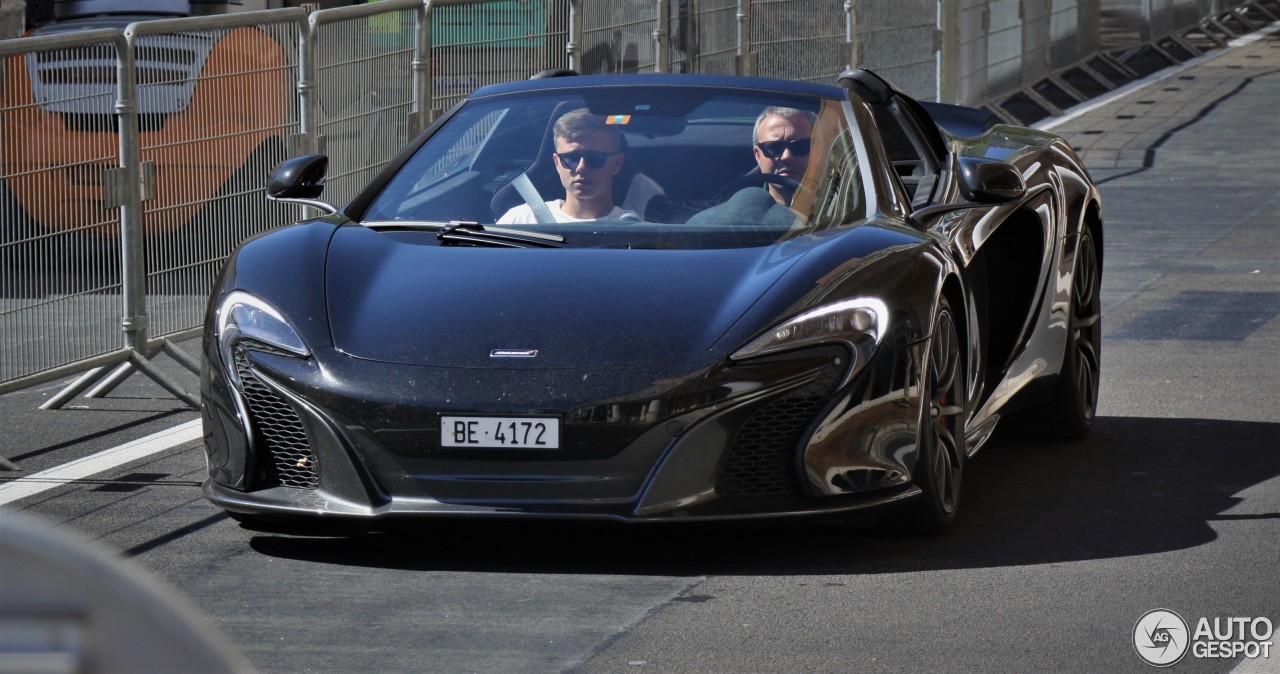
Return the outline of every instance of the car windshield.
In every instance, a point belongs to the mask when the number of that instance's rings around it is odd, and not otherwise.
[[[840,102],[816,97],[700,87],[610,86],[495,95],[467,102],[418,149],[367,207],[361,221],[368,226],[463,223],[472,231],[493,227],[553,235],[572,247],[676,248],[723,248],[761,246],[864,219],[865,203],[857,146]]]

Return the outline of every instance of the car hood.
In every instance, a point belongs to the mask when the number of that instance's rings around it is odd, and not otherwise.
[[[330,246],[326,267],[327,308],[334,347],[357,358],[411,365],[507,369],[560,368],[665,364],[701,368],[726,354],[712,350],[718,339],[813,246],[799,239],[769,247],[713,250],[522,249],[437,246],[431,232],[379,232],[357,226],[340,227]]]

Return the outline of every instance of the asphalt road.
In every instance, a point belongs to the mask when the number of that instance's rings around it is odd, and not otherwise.
[[[1172,609],[1194,624],[1201,617],[1267,617],[1280,627],[1280,142],[1280,36],[1264,36],[1056,123],[1081,150],[1103,189],[1105,216],[1103,380],[1099,416],[1091,436],[1075,443],[1034,442],[1004,433],[968,466],[961,523],[942,538],[908,538],[866,523],[708,526],[616,526],[534,523],[450,523],[380,534],[307,538],[250,533],[207,504],[198,492],[205,462],[192,440],[94,475],[58,482],[5,506],[51,520],[129,558],[193,603],[261,670],[271,672],[761,672],[794,671],[947,672],[1146,672],[1132,645],[1135,622],[1152,608]],[[0,477],[9,482],[196,419],[196,415],[141,378],[133,378],[108,399],[79,400],[60,412],[35,410],[56,386],[0,396],[0,453],[24,469]],[[1266,661],[1186,656],[1173,672],[1280,671],[1279,651]]]

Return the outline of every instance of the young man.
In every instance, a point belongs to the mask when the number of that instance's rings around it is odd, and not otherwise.
[[[565,114],[558,119],[553,130],[555,150],[553,162],[565,191],[565,198],[545,202],[556,222],[577,222],[599,220],[614,220],[639,217],[633,212],[622,209],[615,205],[613,198],[613,179],[620,171],[625,160],[622,153],[619,132],[605,124],[602,118],[592,114],[585,109],[578,109]],[[537,222],[532,209],[527,203],[508,210],[496,224],[533,224]]]

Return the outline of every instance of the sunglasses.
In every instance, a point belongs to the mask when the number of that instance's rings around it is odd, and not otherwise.
[[[803,139],[794,139],[790,141],[776,140],[757,143],[757,146],[764,155],[771,159],[779,159],[788,148],[793,156],[806,156],[810,153],[811,145],[811,138],[805,138]]]
[[[581,161],[585,160],[588,167],[593,169],[602,167],[608,158],[614,155],[621,154],[621,152],[579,151],[574,152],[554,153],[562,167],[570,170],[578,167]]]

